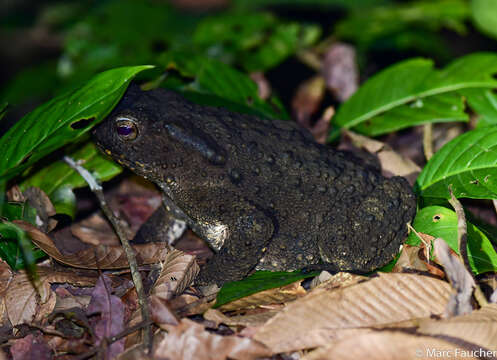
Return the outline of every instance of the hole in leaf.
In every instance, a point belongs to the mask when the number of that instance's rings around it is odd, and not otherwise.
[[[248,96],[247,99],[247,104],[251,106],[253,105],[254,101],[254,99],[250,96]]]
[[[433,216],[433,222],[439,222],[441,220],[442,216],[439,214],[437,214]]]
[[[472,181],[471,179],[470,184],[477,185],[479,184],[479,180],[477,179],[473,180]]]
[[[85,128],[86,127],[92,122],[93,122],[95,118],[91,118],[89,119],[82,119],[75,122],[70,125],[72,129],[76,130]]]

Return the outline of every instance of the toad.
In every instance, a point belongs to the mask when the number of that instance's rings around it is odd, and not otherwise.
[[[400,177],[384,178],[376,167],[366,166],[357,156],[316,143],[308,131],[289,121],[269,120],[251,115],[235,113],[225,109],[194,104],[175,92],[159,88],[145,92],[135,85],[131,85],[115,109],[93,132],[96,143],[103,151],[134,172],[156,184],[164,194],[164,205],[151,218],[155,221],[167,212],[168,216],[184,222],[211,246],[215,254],[201,271],[195,283],[221,285],[226,282],[242,279],[254,270],[289,271],[304,269],[325,269],[331,271],[369,272],[392,260],[407,234],[407,223],[414,217],[416,205],[415,198],[407,181]]]

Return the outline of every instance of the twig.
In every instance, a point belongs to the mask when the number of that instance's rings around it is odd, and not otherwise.
[[[467,249],[467,224],[465,215],[464,210],[461,203],[457,199],[454,195],[450,184],[449,186],[449,190],[451,198],[448,200],[451,205],[454,209],[456,213],[458,221],[458,240],[459,256],[462,263],[471,275],[473,276],[469,262],[468,254]],[[477,282],[475,280],[475,288],[474,292],[475,298],[481,307],[488,304],[488,302],[483,293]]]
[[[83,167],[75,162],[72,158],[65,156],[64,160],[69,166],[75,170],[82,176],[98,199],[102,210],[111,223],[120,240],[127,258],[131,273],[133,282],[137,291],[138,299],[140,305],[143,322],[150,323],[150,312],[141,277],[138,268],[135,253],[127,238],[127,225],[123,225],[123,222],[114,215],[107,203],[104,196],[101,185],[97,183],[96,179]],[[152,330],[150,325],[144,326],[143,337],[143,342],[149,353],[152,345]]]
[[[425,157],[428,162],[433,155],[433,125],[430,123],[423,125],[423,148]]]

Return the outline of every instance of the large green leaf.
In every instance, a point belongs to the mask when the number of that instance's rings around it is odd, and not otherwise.
[[[433,122],[468,121],[468,116],[465,112],[465,105],[462,96],[456,93],[448,93],[416,100],[409,104],[402,105],[364,122],[355,127],[355,130],[370,136],[375,136],[399,130],[408,127]]]
[[[497,127],[485,127],[470,131],[459,136],[443,146],[429,161],[418,177],[416,187],[419,194],[425,197],[431,197],[450,198],[448,187],[451,184],[455,197],[490,199],[497,199]]]
[[[497,38],[497,8],[495,0],[471,0],[471,4],[473,20],[477,28],[488,35]]]
[[[240,281],[230,282],[225,284],[217,295],[215,307],[218,307],[227,303],[250,295],[261,291],[287,285],[299,280],[319,275],[319,272],[282,272],[258,271],[245,279]]]
[[[280,102],[274,97],[264,101],[258,95],[257,85],[246,75],[227,65],[217,60],[186,52],[169,52],[160,57],[160,62],[168,69],[177,71],[187,80],[176,85],[176,89],[182,92],[193,101],[200,102],[210,105],[223,106],[235,111],[253,113],[267,117],[280,119],[288,117]]]
[[[492,88],[497,87],[497,81],[492,77],[497,71],[497,54],[487,53],[475,53],[456,60],[442,70],[434,70],[432,60],[422,59],[413,59],[404,61],[384,70],[370,79],[345,103],[339,109],[334,121],[339,127],[351,128],[399,106],[407,104],[422,98],[451,92],[467,88]]]
[[[449,246],[457,253],[459,253],[457,237],[457,216],[455,212],[447,208],[439,206],[429,206],[419,211],[414,219],[413,226],[416,231],[428,234],[436,238],[439,237],[446,241]],[[479,229],[471,223],[467,222],[467,242],[468,258],[471,269],[475,274],[497,271],[497,254],[487,236]],[[407,243],[411,245],[419,245],[420,239],[411,231]]]
[[[82,87],[67,94],[59,96],[37,108],[17,122],[0,140],[0,181],[5,181],[20,173],[46,155],[68,143],[76,141],[92,127],[106,116],[120,99],[132,78],[138,73],[152,66],[135,66],[114,69],[98,74]]]
[[[24,190],[32,186],[42,189],[50,198],[55,207],[57,213],[63,213],[72,216],[75,214],[75,199],[72,189],[83,187],[87,185],[84,179],[64,162],[59,160],[31,175],[20,184],[21,190]],[[76,161],[81,161],[86,169],[91,172],[96,179],[103,181],[110,179],[122,171],[121,167],[101,154],[94,144],[90,142],[76,150],[67,154]]]

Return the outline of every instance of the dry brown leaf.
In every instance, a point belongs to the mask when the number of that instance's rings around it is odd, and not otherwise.
[[[45,277],[39,274],[38,289],[38,293],[36,290],[28,276],[25,272],[21,272],[15,276],[6,292],[5,301],[8,316],[11,323],[14,326],[24,323],[31,323],[34,319],[36,314],[39,310],[39,306],[48,302],[52,292],[50,288],[50,284]]]
[[[218,325],[222,323],[229,326],[259,327],[265,323],[279,312],[279,310],[267,310],[263,312],[260,312],[243,315],[234,316],[230,316],[224,315],[221,311],[214,309],[208,309],[202,316],[207,320],[212,321]]]
[[[269,356],[270,352],[265,346],[251,339],[235,336],[225,336],[217,335],[207,331],[203,326],[188,319],[182,319],[178,326],[169,326],[168,334],[162,334],[154,350],[154,359],[183,360],[195,359],[196,360],[212,360],[215,353],[215,360],[222,360],[227,358],[244,360],[255,359],[265,356]]]
[[[132,346],[128,348],[123,352],[116,357],[115,360],[152,360],[152,357],[148,354],[145,353],[145,350],[142,343],[140,343]]]
[[[302,280],[277,288],[265,290],[231,302],[218,308],[222,311],[232,311],[272,304],[277,304],[289,302],[303,296],[307,293],[301,285]]]
[[[316,350],[308,354],[301,360],[323,360],[327,359],[354,360],[358,359],[379,360],[432,359],[478,359],[464,351],[470,351],[470,349],[455,345],[447,341],[431,337],[392,331],[372,332],[364,332],[355,334],[330,343],[326,346]]]
[[[48,269],[38,268],[37,273],[36,288],[34,287],[27,274],[22,271],[15,275],[5,293],[5,302],[8,316],[10,321],[13,326],[23,323],[29,323],[38,320],[52,312],[55,307],[56,301],[56,295],[51,289],[50,284],[55,283],[65,283],[63,282],[75,283],[80,286],[90,286],[95,284],[97,278],[87,278],[79,276],[70,272],[58,272]]]
[[[47,235],[30,224],[25,222],[17,220],[13,222],[29,234],[32,240],[37,246],[54,259],[60,262],[74,267],[96,269],[116,269],[128,267],[127,258],[121,245],[115,246],[106,246],[104,245],[92,246],[72,254],[62,254],[58,249],[52,239]],[[132,248],[136,251],[137,261],[139,265],[157,263],[164,260],[170,248],[167,243],[162,243],[156,242],[152,243],[135,245]]]
[[[417,332],[433,335],[443,335],[458,338],[491,350],[497,350],[497,304],[489,304],[479,310],[474,311],[470,314],[455,317],[438,321],[426,319],[421,322]]]
[[[344,288],[329,291],[324,289],[315,289],[308,295],[288,305],[279,313],[258,330],[253,338],[264,343],[276,353],[292,351],[324,345],[342,329],[384,325],[443,313],[452,290],[448,283],[425,276],[410,274],[389,273],[391,274],[382,274],[368,281]]]
[[[365,280],[368,280],[369,278],[365,276],[343,272],[338,272],[317,286],[316,289],[321,288],[329,290],[334,289],[339,287],[344,288],[358,283]]]
[[[151,317],[154,322],[160,327],[166,325],[176,325],[180,322],[176,315],[171,309],[167,302],[154,295],[151,295],[150,300],[150,305]]]
[[[6,291],[13,277],[13,273],[8,264],[4,261],[0,259],[0,326],[4,325],[7,321],[8,317],[6,311],[5,299]]]
[[[341,102],[346,101],[357,89],[359,85],[359,71],[356,59],[356,55],[355,48],[349,45],[342,43],[335,43],[330,47],[326,53],[323,61],[322,70],[323,75],[326,81],[327,86],[337,99]]]
[[[199,268],[195,260],[195,256],[190,255],[178,250],[174,249],[167,254],[162,266],[161,272],[152,289],[152,293],[161,299],[168,300],[177,295],[181,294],[186,288],[192,284],[199,271]]]
[[[424,251],[423,249],[417,246],[412,246],[404,244],[400,255],[392,271],[393,272],[402,272],[406,270],[413,270],[421,272],[426,272],[429,270],[427,266],[425,260],[424,262],[420,256],[420,252]]]
[[[11,269],[9,265],[4,260],[0,259],[0,296],[4,293],[13,277],[13,274]]]
[[[117,236],[109,223],[103,218],[101,213],[96,213],[91,216],[81,221],[71,225],[71,233],[80,240],[85,243],[90,244],[95,246],[100,244],[103,245],[112,245],[116,246],[121,244]]]
[[[395,175],[406,177],[409,181],[414,180],[421,170],[419,166],[410,159],[399,154],[390,148],[390,146],[384,143],[344,129],[344,134],[351,139],[352,142],[356,147],[363,148],[369,152],[378,156],[383,171]]]

